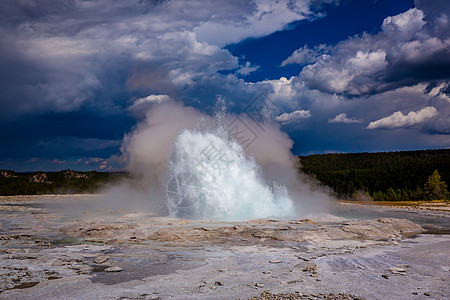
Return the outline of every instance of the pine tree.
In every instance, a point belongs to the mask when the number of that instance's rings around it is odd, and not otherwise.
[[[439,174],[437,170],[435,170],[432,175],[428,177],[428,181],[425,184],[425,193],[428,200],[444,200],[448,199],[449,195],[449,193],[447,189],[447,184],[443,181],[441,181],[441,177]]]
[[[391,201],[397,201],[399,200],[397,195],[394,189],[393,188],[389,188],[386,192],[388,200]]]
[[[385,200],[385,196],[384,195],[381,191],[378,191],[374,193],[373,198],[376,201],[383,201]]]

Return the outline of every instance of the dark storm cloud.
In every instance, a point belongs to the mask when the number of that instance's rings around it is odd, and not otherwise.
[[[239,66],[238,59],[225,50],[206,42],[211,31],[217,44],[265,35],[282,29],[291,22],[315,17],[322,4],[336,4],[340,1],[312,1],[308,0],[271,2],[261,1],[189,1],[127,1],[25,0],[11,1],[1,2],[0,19],[0,57],[3,67],[0,71],[2,93],[0,104],[9,115],[27,113],[35,114],[48,111],[67,112],[79,110],[86,106],[97,109],[98,113],[108,113],[115,110],[119,101],[121,106],[130,105],[126,101],[134,96],[138,98],[147,93],[178,93],[213,75],[220,70],[246,68],[248,61]],[[222,77],[220,81],[226,81],[228,77]]]
[[[126,101],[134,96],[138,98],[147,93],[175,93],[225,69],[235,69],[239,67],[238,60],[225,50],[198,40],[194,32],[196,28],[205,24],[222,27],[226,23],[241,38],[269,33],[282,27],[293,20],[303,19],[313,14],[309,9],[309,1],[296,1],[297,13],[289,9],[286,2],[269,3],[246,1],[228,1],[217,5],[216,1],[191,1],[188,5],[182,1],[83,1],[41,1],[23,0],[3,2],[0,53],[3,67],[0,71],[3,92],[0,102],[9,115],[15,113],[39,113],[48,111],[69,112],[88,106],[97,109],[97,113],[108,113],[117,107],[117,101],[123,101],[119,105],[130,105]],[[261,32],[248,32],[247,26],[261,28]],[[229,35],[217,32],[217,36],[225,38]],[[273,26],[269,23],[273,20],[278,21]]]
[[[64,162],[64,156],[90,156],[104,159],[119,151],[117,141],[136,123],[129,108],[135,101],[147,96],[163,94],[205,110],[210,110],[219,93],[234,101],[237,110],[266,88],[248,85],[234,74],[220,75],[219,70],[243,70],[252,64],[240,60],[218,45],[253,37],[259,37],[284,28],[292,22],[304,19],[313,19],[321,15],[316,10],[317,3],[330,3],[335,1],[225,1],[137,1],[29,0],[7,0],[0,3],[0,106],[2,141],[7,146],[0,150],[0,158],[17,158],[36,157],[40,162],[53,156]],[[212,36],[217,44],[210,40]]]

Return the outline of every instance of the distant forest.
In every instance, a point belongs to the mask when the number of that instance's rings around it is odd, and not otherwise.
[[[369,153],[312,155],[299,157],[302,170],[333,189],[339,198],[356,199],[367,196],[379,201],[401,201],[434,200],[450,199],[447,190],[446,184],[450,184],[450,149],[446,150],[433,150]],[[104,185],[130,175],[125,172],[101,172],[93,171],[83,172],[68,170],[57,172],[45,172],[21,173],[10,170],[0,170],[0,195],[64,194],[77,193],[90,193],[95,192]]]
[[[42,172],[40,171],[32,173],[17,173],[11,170],[0,170],[0,196],[19,195],[61,194],[92,193],[96,191],[107,183],[113,182],[128,174],[124,172],[100,172],[94,171],[82,172],[69,170],[65,170],[58,172]]]
[[[303,156],[299,157],[302,170],[333,189],[340,198],[357,198],[362,195],[366,195],[380,201],[396,201],[435,200],[436,196],[430,195],[430,180],[440,188],[445,188],[445,183],[450,184],[450,149],[443,149],[439,150],[429,150],[371,153],[337,154],[330,154]],[[448,192],[436,198],[448,199]],[[439,177],[433,174],[436,169],[439,175],[441,183],[436,183]]]

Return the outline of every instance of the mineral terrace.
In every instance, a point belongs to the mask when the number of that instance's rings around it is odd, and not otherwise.
[[[431,215],[422,210],[388,208],[371,210],[372,218],[351,219],[329,214],[294,220],[255,220],[237,223],[181,220],[158,217],[149,213],[121,210],[95,209],[95,195],[79,196],[58,196],[1,197],[0,205],[0,299],[444,299],[450,295],[450,241],[449,237],[450,219],[447,211],[435,212]],[[350,206],[352,213],[371,207]],[[342,209],[350,211],[345,204]]]

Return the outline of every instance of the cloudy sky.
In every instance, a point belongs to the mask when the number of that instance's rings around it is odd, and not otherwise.
[[[140,0],[115,1],[97,0],[2,0],[0,4],[0,167],[20,171],[74,169],[116,169],[121,167],[120,149],[124,138],[142,119],[148,106],[168,101],[177,101],[211,114],[218,96],[225,98],[231,112],[239,114],[255,99],[262,95],[278,108],[275,120],[294,141],[293,153],[302,155],[316,153],[406,150],[450,147],[450,1],[436,0],[267,0],[237,1],[197,0],[188,1]]]

